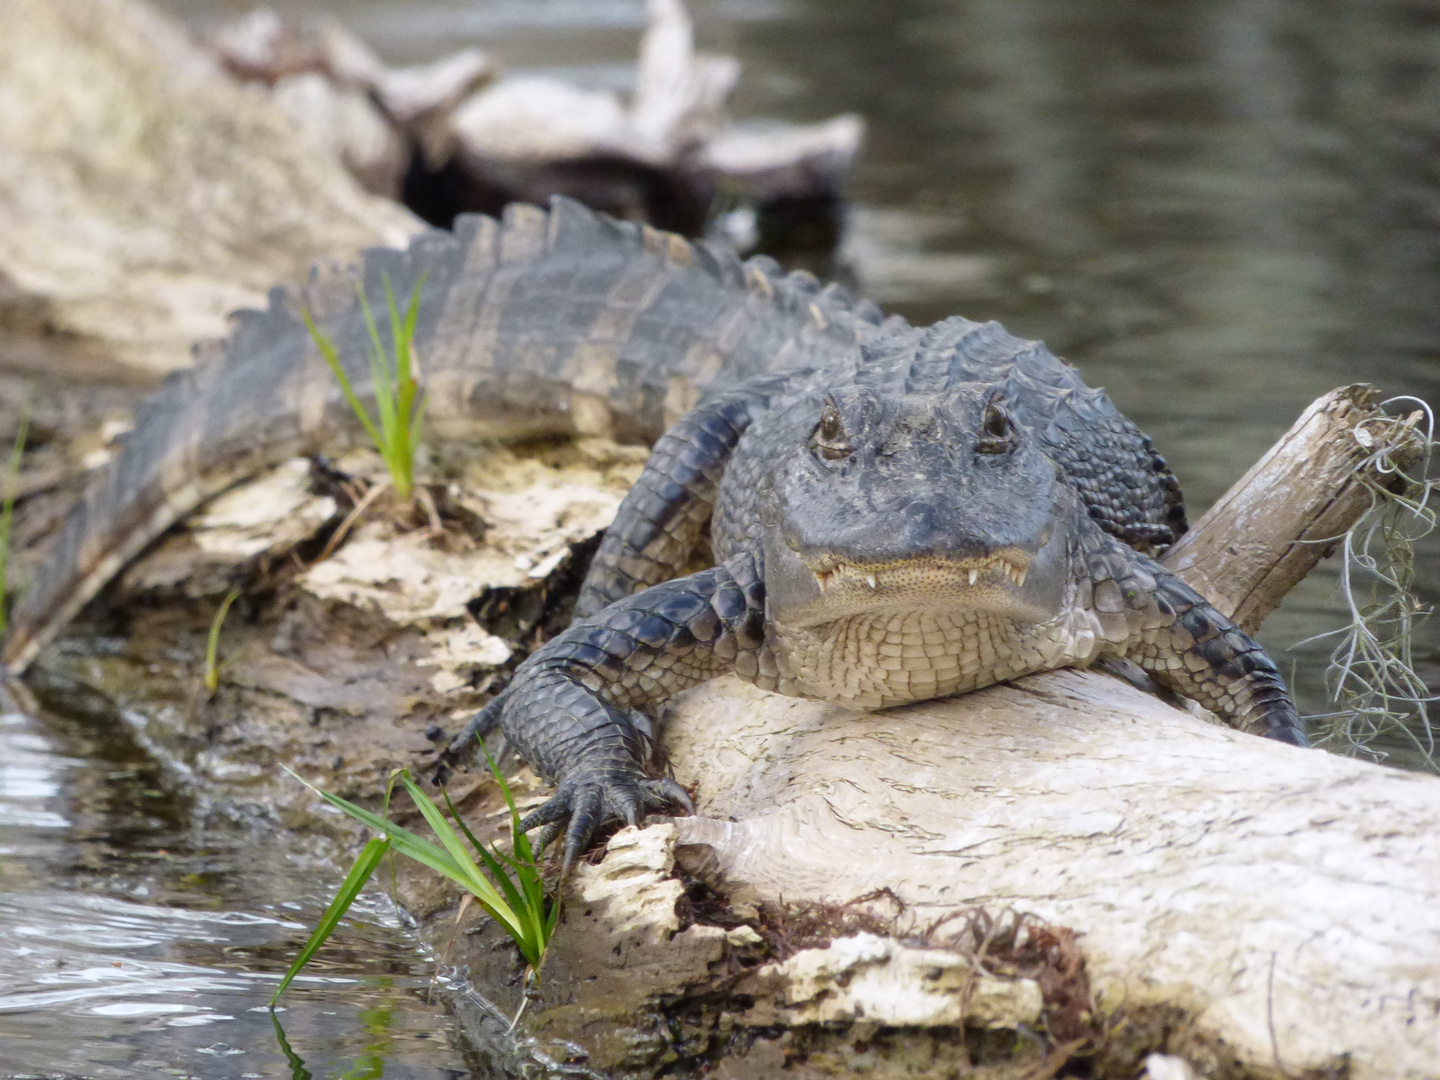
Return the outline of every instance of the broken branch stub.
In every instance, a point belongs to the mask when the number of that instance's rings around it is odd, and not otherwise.
[[[1374,506],[1373,488],[1403,481],[1398,473],[1381,473],[1382,461],[1402,471],[1415,465],[1424,454],[1424,437],[1417,429],[1422,412],[1396,419],[1383,413],[1376,389],[1364,383],[1336,389],[1313,402],[1293,426],[1200,520],[1161,561],[1252,634],[1287,593],[1333,550],[1334,544]]]

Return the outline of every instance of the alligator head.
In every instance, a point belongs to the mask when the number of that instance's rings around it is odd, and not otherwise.
[[[1024,624],[1045,623],[1061,614],[1068,580],[1067,539],[1077,500],[1055,464],[1011,419],[999,388],[971,384],[940,395],[878,395],[862,387],[789,405],[786,424],[811,430],[789,444],[798,447],[773,464],[762,486],[766,589],[771,620],[787,627],[815,627],[849,617],[932,610],[988,613]]]

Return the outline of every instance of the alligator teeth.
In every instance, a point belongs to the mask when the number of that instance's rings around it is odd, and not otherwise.
[[[965,574],[969,585],[974,586],[978,584],[982,573],[988,570],[996,570],[1017,587],[1023,587],[1028,571],[1005,560],[1000,560],[985,567],[966,567]],[[813,572],[818,585],[822,593],[827,592],[835,583],[841,572],[841,566],[828,570],[817,570]],[[860,576],[871,590],[879,590],[879,572],[869,572]]]

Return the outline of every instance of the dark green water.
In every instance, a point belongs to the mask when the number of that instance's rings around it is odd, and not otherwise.
[[[951,314],[998,319],[1071,359],[1154,437],[1184,483],[1194,517],[1246,470],[1314,397],[1344,382],[1373,381],[1390,394],[1440,398],[1440,5],[1390,0],[1159,0],[1149,3],[1035,0],[715,0],[694,5],[702,47],[737,54],[746,65],[736,115],[812,119],[851,109],[868,117],[870,136],[851,186],[853,204],[843,256],[863,292],[919,323]],[[330,882],[223,821],[211,826],[134,747],[67,722],[0,720],[0,956],[0,1072],[227,1077],[292,1075],[262,1005],[285,944],[314,922]],[[287,15],[335,11],[392,62],[420,61],[474,43],[510,64],[624,90],[644,9],[640,0],[338,0],[332,3],[277,3]],[[315,1076],[439,1077],[464,1068],[443,1013],[420,998],[430,968],[378,905],[348,937],[324,983],[302,984],[281,1021]],[[1325,646],[1290,647],[1342,622],[1333,569],[1313,575],[1266,624],[1262,640],[1296,683],[1304,710],[1322,712]],[[209,0],[166,0],[165,6],[202,29],[249,6]],[[1440,544],[1421,545],[1417,589],[1428,603],[1440,598]],[[1440,682],[1440,635],[1426,628],[1416,646],[1422,673]],[[1395,740],[1383,746],[1402,764],[1416,761]]]
[[[316,870],[316,852],[280,848],[260,830],[229,821],[185,795],[123,730],[99,730],[82,721],[0,714],[0,1015],[0,1073],[81,1076],[100,1080],[171,1076],[221,1079],[330,1077],[440,1080],[469,1075],[443,1011],[423,1001],[435,964],[416,950],[383,898],[367,899],[342,936],[290,990],[278,1015],[284,1046],[265,1003],[340,879]]]

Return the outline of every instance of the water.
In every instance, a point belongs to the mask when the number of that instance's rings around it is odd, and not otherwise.
[[[853,206],[841,261],[864,293],[921,324],[951,314],[997,319],[1068,357],[1153,436],[1183,482],[1194,517],[1246,470],[1314,397],[1344,382],[1373,381],[1389,393],[1440,399],[1440,210],[1434,149],[1440,136],[1440,7],[1406,0],[1203,0],[1135,5],[1090,0],[696,0],[700,45],[739,56],[746,66],[735,114],[809,120],[852,109],[868,117],[871,133],[850,188]],[[178,1070],[208,1077],[289,1075],[267,1015],[253,1011],[333,884],[224,823],[195,826],[195,808],[170,791],[138,750],[51,717],[37,725],[9,718],[0,727],[0,843],[5,845],[0,947],[7,978],[0,992],[0,1049],[6,1069],[111,1077]],[[274,5],[289,16],[334,11],[393,62],[414,62],[474,43],[518,67],[625,91],[643,12],[642,0],[284,0]],[[429,968],[378,908],[322,973],[353,982],[301,985],[281,1021],[315,1075],[442,1076],[461,1068],[442,1013],[419,1002]],[[1291,646],[1342,621],[1332,567],[1310,578],[1266,624],[1261,639],[1295,683],[1303,710],[1322,712],[1325,645]],[[166,0],[164,5],[201,29],[250,6],[224,0]],[[1418,550],[1418,589],[1425,602],[1440,601],[1440,543]],[[1440,633],[1427,627],[1416,644],[1422,673],[1440,682]],[[1401,765],[1419,760],[1395,739],[1381,746]]]
[[[254,829],[214,818],[168,783],[158,767],[121,732],[95,733],[76,720],[0,715],[0,1052],[0,1074],[74,1075],[101,1080],[138,1077],[373,1077],[438,1080],[470,1075],[445,1013],[422,1000],[434,963],[415,949],[383,900],[368,900],[290,990],[274,1020],[264,1006],[295,951],[316,922],[341,875],[317,870],[315,852],[283,850]]]

